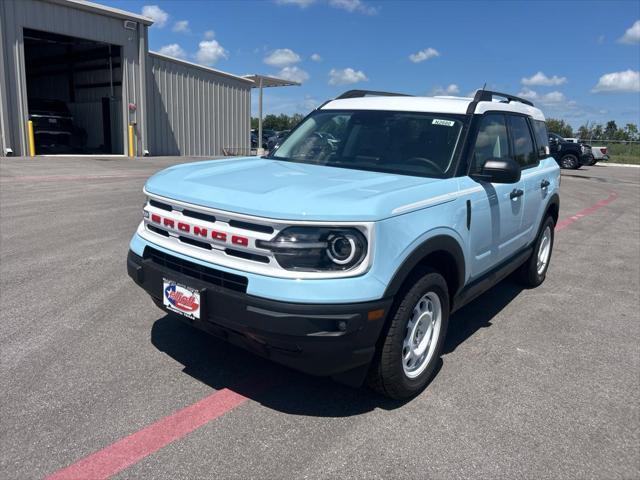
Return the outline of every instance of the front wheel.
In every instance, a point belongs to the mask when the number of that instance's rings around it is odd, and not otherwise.
[[[580,165],[578,159],[575,155],[569,154],[562,157],[560,164],[561,167],[567,169],[578,169]]]
[[[554,240],[554,233],[555,223],[553,218],[550,216],[545,219],[534,246],[533,252],[529,258],[520,268],[519,276],[521,282],[524,286],[532,288],[540,285],[545,280],[551,257]]]
[[[399,399],[411,397],[421,391],[431,379],[439,360],[447,330],[449,313],[449,299],[447,285],[442,275],[432,270],[427,270],[403,296],[394,314],[369,376],[369,384],[372,388],[389,397]]]

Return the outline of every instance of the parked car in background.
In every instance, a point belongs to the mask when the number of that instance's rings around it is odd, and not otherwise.
[[[267,148],[270,152],[273,149],[283,141],[287,136],[290,132],[290,130],[283,130],[277,132],[267,140]]]
[[[592,164],[593,156],[591,152],[591,148],[587,145],[568,141],[559,135],[554,133],[549,133],[549,145],[551,154],[562,168],[573,169],[577,169],[584,165],[588,165]]]
[[[38,154],[47,153],[52,154],[77,153],[81,152],[86,144],[87,134],[83,129],[74,126],[73,117],[66,104],[62,100],[36,99],[29,99],[29,120],[33,122],[35,150]]]
[[[608,149],[607,147],[599,146],[593,146],[591,147],[593,156],[594,159],[593,164],[595,164],[599,161],[607,161],[609,160]]]
[[[258,145],[258,135],[252,131],[250,135],[251,141],[251,148],[256,150],[259,146]],[[261,142],[261,147],[263,148],[267,148],[267,144],[264,140],[264,135],[263,138],[263,142]]]

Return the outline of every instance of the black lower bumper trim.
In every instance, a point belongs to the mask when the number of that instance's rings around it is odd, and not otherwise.
[[[150,295],[158,306],[166,310],[162,301],[163,277],[199,290],[202,298],[201,320],[193,320],[177,315],[182,320],[194,326],[265,357],[310,374],[354,378],[348,383],[361,383],[363,375],[375,352],[375,346],[393,299],[384,299],[379,301],[347,304],[304,304],[275,301],[224,288],[178,272],[139,256],[130,251],[127,260],[127,269],[130,277]],[[383,309],[385,314],[369,321],[369,312]],[[343,375],[355,369],[361,371],[362,375]]]

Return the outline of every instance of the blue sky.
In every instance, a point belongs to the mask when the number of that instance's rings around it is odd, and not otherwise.
[[[302,80],[303,86],[265,90],[265,113],[305,113],[321,102],[351,88],[399,91],[418,95],[447,94],[466,95],[485,84],[497,90],[529,96],[549,116],[566,119],[575,127],[588,121],[602,122],[613,119],[622,124],[629,122],[640,123],[640,1],[529,2],[452,2],[349,0],[240,0],[236,1],[148,0],[101,0],[103,4],[154,17],[156,23],[149,31],[150,48],[236,74],[262,73]]]

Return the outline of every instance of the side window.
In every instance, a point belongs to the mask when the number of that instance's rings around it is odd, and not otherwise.
[[[536,141],[538,156],[541,159],[546,158],[549,154],[549,136],[547,130],[545,121],[533,120],[532,122]]]
[[[523,169],[538,164],[538,155],[535,150],[533,141],[530,130],[528,126],[526,118],[518,116],[513,116],[509,115],[509,122],[514,150],[513,155],[514,159]]]
[[[486,161],[492,158],[503,158],[509,156],[508,138],[506,124],[504,115],[491,113],[483,116],[480,122],[472,157],[471,173],[479,173]]]

